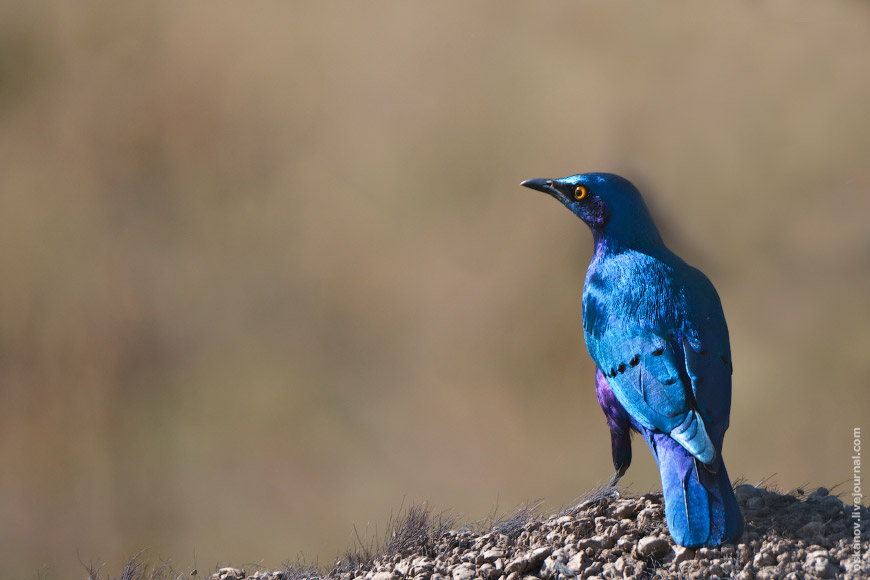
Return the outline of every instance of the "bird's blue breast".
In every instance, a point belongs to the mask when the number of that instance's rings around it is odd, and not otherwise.
[[[658,333],[667,333],[678,323],[683,306],[679,290],[675,286],[675,271],[661,259],[633,250],[627,250],[617,254],[595,258],[587,271],[583,300],[583,325],[587,340],[595,341],[616,328],[624,332],[631,332],[638,329]]]

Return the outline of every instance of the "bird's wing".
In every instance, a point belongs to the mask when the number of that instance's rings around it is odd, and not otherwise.
[[[731,383],[732,365],[728,330],[718,295],[709,280],[699,271],[693,269],[686,284],[686,313],[680,340],[686,371],[691,383],[692,391],[697,407],[707,426],[708,433],[719,449],[725,431],[728,427],[731,401]]]
[[[695,407],[691,379],[686,369],[686,357],[676,333],[668,333],[664,337],[652,331],[637,329],[628,330],[613,322],[604,333],[596,338],[587,337],[592,356],[604,374],[614,394],[630,415],[644,427],[669,434],[702,462],[709,463],[715,459],[716,453],[701,416]]]

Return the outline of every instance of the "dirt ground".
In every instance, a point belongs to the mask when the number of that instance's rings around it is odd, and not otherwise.
[[[525,507],[508,516],[495,517],[470,525],[458,526],[449,514],[434,515],[428,505],[413,505],[392,523],[383,542],[373,546],[361,541],[328,569],[296,563],[275,571],[223,567],[211,575],[210,580],[485,580],[660,579],[731,578],[742,580],[797,580],[807,578],[858,580],[870,577],[870,508],[851,505],[822,487],[808,493],[800,489],[788,494],[743,483],[736,491],[747,525],[739,543],[695,550],[674,545],[666,528],[662,495],[657,493],[625,497],[616,492],[595,491],[577,505],[550,516],[537,515],[534,505]],[[197,573],[177,573],[165,565],[153,569],[133,561],[119,576],[125,580],[195,577]]]

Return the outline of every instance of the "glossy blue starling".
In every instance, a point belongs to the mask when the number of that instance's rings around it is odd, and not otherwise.
[[[638,190],[627,180],[614,174],[588,173],[556,179],[533,179],[522,182],[524,186],[550,194],[582,220],[593,232],[594,254],[586,274],[582,305],[583,327],[587,348],[596,365],[596,393],[610,428],[615,473],[610,484],[615,485],[631,463],[631,431],[641,433],[657,461],[661,477],[668,527],[675,542],[686,547],[717,546],[736,539],[743,531],[743,520],[722,457],[723,437],[729,425],[732,365],[728,332],[719,296],[706,275],[690,266],[666,247]]]

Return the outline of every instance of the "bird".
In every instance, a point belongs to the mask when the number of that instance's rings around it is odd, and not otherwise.
[[[586,347],[596,366],[595,381],[597,398],[609,425],[614,473],[607,487],[614,488],[632,462],[631,435],[635,431],[644,437],[659,467],[668,529],[676,544],[691,548],[719,546],[737,539],[743,532],[744,521],[722,458],[723,437],[729,426],[733,368],[728,331],[719,295],[707,276],[678,257],[665,244],[638,189],[628,180],[612,173],[584,173],[556,179],[528,179],[520,185],[549,194],[582,220],[593,233],[594,252],[585,277],[582,302],[582,322]]]

